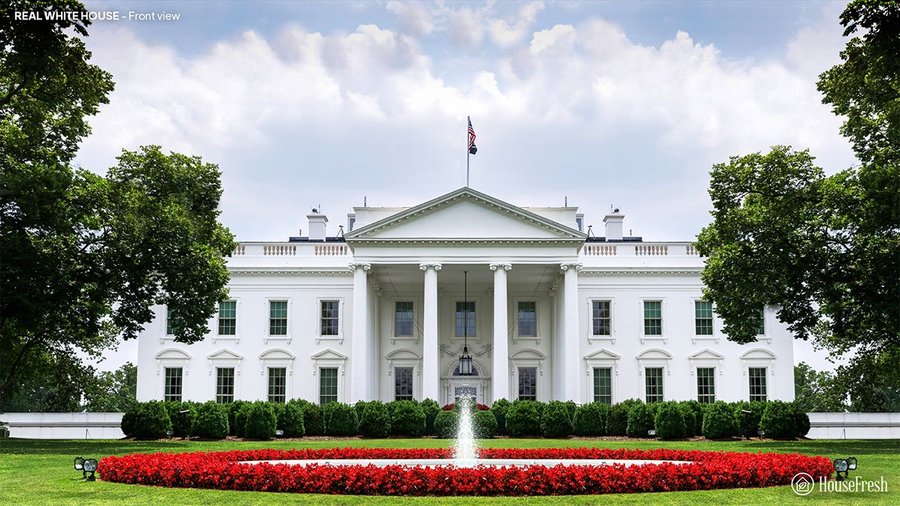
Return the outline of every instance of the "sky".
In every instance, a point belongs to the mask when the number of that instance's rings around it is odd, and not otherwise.
[[[837,62],[845,42],[838,20],[843,2],[789,1],[490,1],[486,2],[306,1],[88,1],[89,11],[119,11],[119,21],[95,21],[86,40],[95,63],[111,73],[117,87],[99,114],[90,120],[94,132],[84,141],[75,163],[102,174],[123,150],[154,144],[217,164],[222,172],[221,220],[241,240],[285,240],[307,228],[305,215],[314,207],[329,216],[329,235],[335,235],[353,206],[412,206],[466,185],[466,117],[471,116],[479,150],[471,159],[471,187],[519,206],[579,206],[587,224],[602,232],[602,218],[612,204],[625,212],[625,230],[646,240],[691,240],[710,221],[709,172],[714,163],[781,144],[809,150],[828,174],[856,164],[849,144],[839,133],[840,119],[832,114],[816,89],[817,75]],[[795,343],[795,363],[804,360],[821,370],[833,367],[807,343]],[[99,365],[107,370],[136,357],[136,343],[128,342]],[[152,13],[177,15],[177,20],[148,19]]]

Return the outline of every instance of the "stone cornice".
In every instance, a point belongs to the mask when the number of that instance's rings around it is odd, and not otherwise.
[[[407,245],[411,244],[432,245],[495,245],[510,244],[567,245],[579,246],[584,243],[584,239],[572,238],[530,238],[526,237],[518,238],[433,238],[357,238],[353,240],[353,244],[402,244]]]
[[[317,269],[305,268],[294,268],[294,269],[282,267],[273,268],[257,267],[251,267],[247,268],[230,268],[229,271],[232,275],[237,276],[265,275],[270,276],[352,276],[352,271],[346,267],[324,268]]]
[[[700,267],[693,268],[689,267],[678,268],[666,267],[655,268],[639,267],[630,268],[626,267],[604,268],[584,267],[579,274],[583,276],[615,276],[638,275],[697,275],[704,269]]]

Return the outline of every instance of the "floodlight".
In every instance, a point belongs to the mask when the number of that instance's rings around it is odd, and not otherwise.
[[[83,470],[83,464],[85,460],[85,459],[79,456],[74,459],[74,470]]]
[[[275,434],[278,437],[280,437],[284,435],[284,431],[281,429],[276,429]]]
[[[846,459],[848,463],[848,470],[851,471],[855,471],[857,468],[857,459],[854,457],[849,457]]]
[[[836,459],[833,463],[835,471],[839,473],[843,473],[848,471],[849,465],[847,459]]]
[[[648,436],[656,436],[656,431],[654,429],[650,429],[649,431],[648,429]]]
[[[98,461],[95,459],[86,459],[83,463],[83,467],[84,473],[90,473],[90,475],[85,477],[85,481],[95,481],[94,473],[97,469],[98,465]]]

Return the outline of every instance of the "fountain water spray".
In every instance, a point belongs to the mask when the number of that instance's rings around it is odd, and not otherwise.
[[[468,396],[462,396],[459,401],[459,407],[460,413],[456,441],[453,447],[453,464],[459,467],[472,467],[476,465],[478,454],[473,427],[472,404],[472,399]]]

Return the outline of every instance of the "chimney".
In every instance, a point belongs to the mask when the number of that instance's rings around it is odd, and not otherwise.
[[[326,216],[319,213],[317,209],[313,209],[312,214],[307,215],[309,223],[309,241],[320,241],[324,242],[326,237],[326,224],[328,220]]]
[[[623,226],[624,214],[620,213],[618,208],[614,208],[610,213],[605,216],[603,220],[605,224],[605,237],[607,241],[622,241],[623,237]]]

